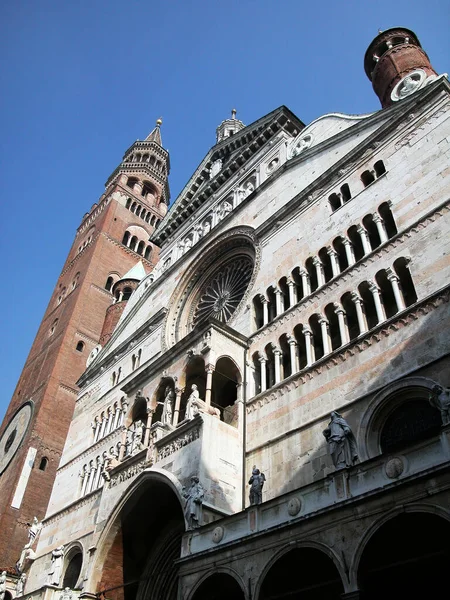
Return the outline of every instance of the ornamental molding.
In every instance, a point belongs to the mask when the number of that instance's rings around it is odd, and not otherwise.
[[[72,394],[76,396],[78,395],[78,389],[73,388],[68,385],[63,383],[59,383],[59,388]]]
[[[323,372],[343,363],[348,359],[362,352],[390,335],[407,326],[441,306],[450,303],[450,286],[432,296],[425,299],[399,314],[384,322],[354,341],[349,343],[344,350],[338,349],[322,358],[310,367],[293,375],[287,380],[247,401],[247,414],[251,414],[266,405],[310,381]]]
[[[103,232],[97,232],[93,237],[90,243],[89,243],[81,250],[80,250],[62,271],[60,275],[60,278],[70,270],[87,251],[89,249],[93,246],[95,242],[101,234]]]
[[[146,460],[142,460],[133,464],[122,470],[118,473],[111,476],[108,487],[112,488],[133,478],[140,474],[146,467],[147,462]]]
[[[80,235],[95,221],[99,214],[101,214],[110,202],[114,195],[114,194],[110,195],[112,196],[104,197],[97,206],[92,213],[89,213],[86,217],[87,221],[83,221],[76,233],[76,237]]]
[[[169,456],[187,445],[200,438],[200,425],[199,425],[183,435],[179,436],[174,440],[164,445],[160,448],[158,448],[157,457],[157,462]]]
[[[450,211],[450,200],[446,201],[432,211],[431,211],[402,232],[398,233],[392,238],[377,248],[328,282],[300,301],[294,306],[277,317],[269,324],[260,329],[249,337],[250,342],[254,343],[265,337],[270,333],[278,332],[285,323],[289,323],[293,319],[299,318],[304,312],[305,308],[318,305],[323,298],[329,300],[331,290],[340,289],[342,282],[353,281],[355,274],[361,273],[368,268],[369,264],[377,263],[394,249],[402,245],[416,233],[430,225]]]

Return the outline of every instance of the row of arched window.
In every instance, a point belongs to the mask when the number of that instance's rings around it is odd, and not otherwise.
[[[287,276],[280,279],[277,286],[271,286],[267,289],[265,294],[258,294],[253,300],[255,323],[257,329],[266,325],[283,312],[309,295],[394,236],[398,231],[388,202],[380,205],[376,213],[366,215],[360,224],[351,226],[344,235],[337,236],[330,245],[320,249],[317,256],[309,257],[305,262],[304,267],[297,267]]]
[[[408,266],[409,260],[403,257],[396,260],[392,267],[378,271],[373,281],[363,281],[356,290],[345,292],[337,302],[327,304],[321,313],[315,313],[304,323],[297,324],[291,332],[281,335],[277,344],[271,343],[266,345],[263,352],[257,351],[252,356],[255,378],[255,394],[262,392],[296,372],[308,367],[321,358],[362,335],[417,301],[417,296]]]
[[[91,425],[93,432],[93,439],[94,443],[110,434],[112,432],[119,428],[123,423],[128,407],[125,396],[119,401],[117,401],[107,409],[103,411],[98,415],[95,418]]]
[[[132,235],[128,230],[124,234],[122,241],[122,244],[128,247],[139,255],[143,256],[146,260],[150,260],[152,249],[151,245],[146,244],[144,240],[140,240],[136,235]]]
[[[93,233],[91,233],[78,248],[77,252],[78,254],[86,248],[91,242],[93,238]]]
[[[81,497],[102,487],[105,479],[102,476],[103,468],[106,456],[98,455],[97,457],[89,461],[89,463],[84,464],[80,473],[80,497]]]
[[[58,289],[57,305],[61,304],[61,303],[66,296],[67,294],[67,288],[63,286],[62,282],[61,284],[60,282]],[[77,273],[72,281],[71,285],[69,287],[69,294],[75,289],[78,283],[80,276],[80,272],[77,272]]]
[[[164,163],[160,160],[159,160],[154,156],[147,153],[142,153],[136,152],[126,157],[126,162],[141,163],[146,163],[155,168],[155,169],[164,173],[165,171],[164,167]]]
[[[350,188],[347,182],[340,187],[340,191],[332,193],[328,199],[333,212],[342,206],[352,198]],[[360,178],[365,189],[367,187],[378,178],[382,176],[386,171],[383,161],[379,160],[374,164],[372,169],[368,169],[361,173]]]
[[[147,223],[156,228],[159,224],[161,219],[160,219],[155,215],[150,212],[152,211],[147,210],[142,206],[138,203],[130,198],[128,198],[125,207],[129,210],[134,214],[142,219]]]

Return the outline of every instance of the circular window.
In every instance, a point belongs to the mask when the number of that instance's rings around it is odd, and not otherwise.
[[[231,323],[244,304],[252,286],[260,260],[260,251],[251,228],[240,228],[233,231],[234,235],[229,232],[222,238],[213,243],[206,255],[188,269],[170,302],[171,307],[167,317],[163,345],[170,347],[195,328],[211,319],[216,319],[223,323]]]
[[[21,443],[26,434],[32,416],[33,408],[31,402],[27,402],[19,408],[8,424],[0,439],[0,474],[5,470],[13,458]]]

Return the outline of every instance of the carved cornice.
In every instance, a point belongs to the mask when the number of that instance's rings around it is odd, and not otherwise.
[[[59,384],[59,388],[64,390],[76,396],[77,396],[79,391],[77,388],[73,388],[68,385],[61,382]]]
[[[354,275],[367,268],[367,264],[376,263],[393,249],[402,245],[413,233],[417,233],[422,229],[426,228],[429,224],[444,216],[444,213],[450,212],[450,200],[447,199],[407,228],[390,239],[349,267],[328,282],[275,318],[268,324],[261,328],[249,337],[251,343],[255,343],[270,333],[277,331],[287,322],[301,317],[306,307],[315,305],[323,299],[329,299],[331,290],[339,288],[341,283],[354,279]]]
[[[271,388],[247,401],[247,413],[249,414],[270,403],[295,388],[306,383],[327,369],[328,370],[367,349],[384,338],[416,321],[422,316],[428,314],[440,306],[450,302],[450,285],[408,308],[373,328],[345,346],[334,351],[320,359],[310,366],[298,372]]]

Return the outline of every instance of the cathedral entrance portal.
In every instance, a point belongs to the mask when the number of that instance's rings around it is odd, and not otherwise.
[[[180,557],[182,535],[185,530],[185,523],[180,501],[171,487],[162,481],[148,479],[136,488],[121,510],[115,528],[115,536],[104,562],[101,579],[97,589],[97,596],[103,596],[109,600],[176,600],[178,589],[178,568],[175,561]]]

